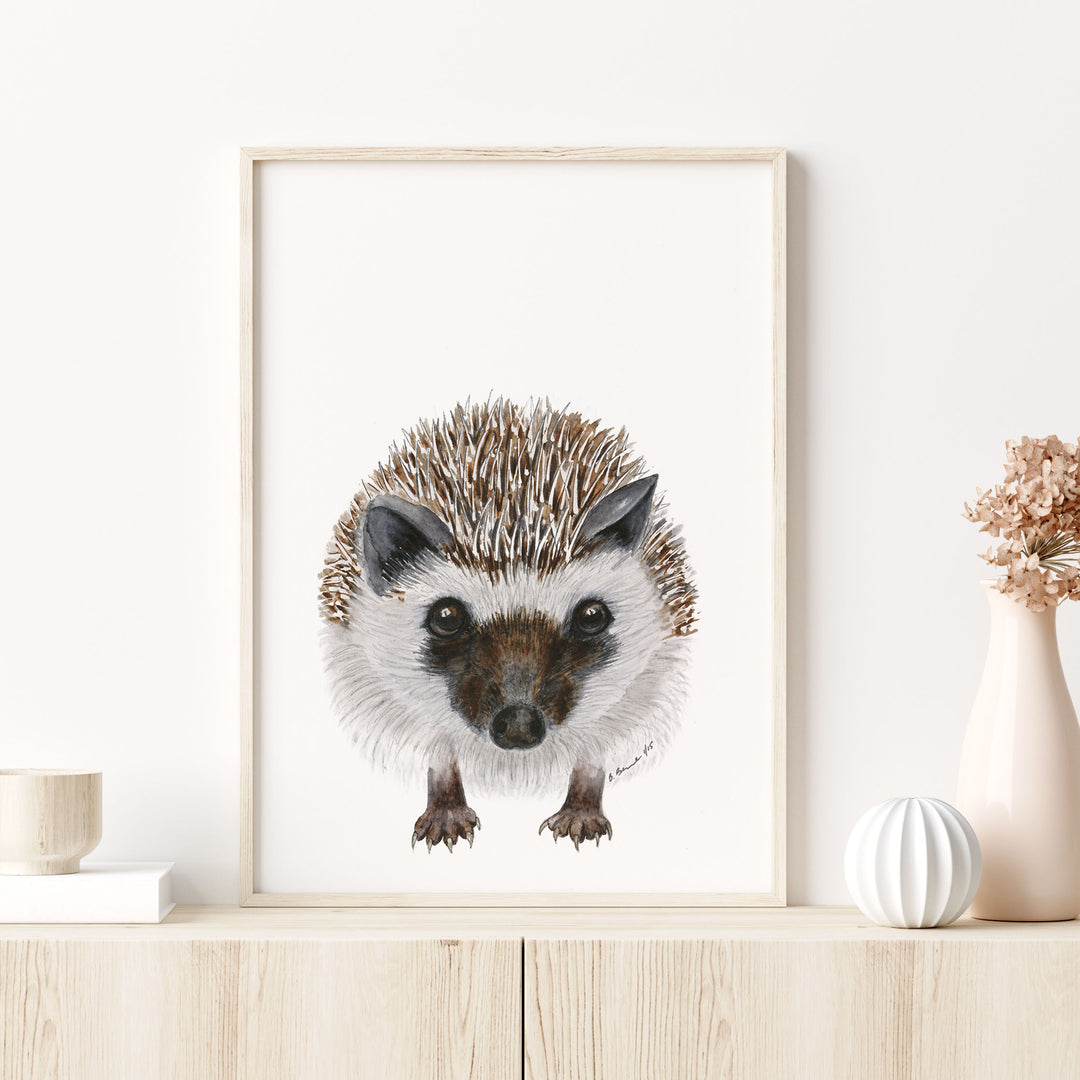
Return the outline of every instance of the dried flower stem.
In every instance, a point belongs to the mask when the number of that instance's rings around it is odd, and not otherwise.
[[[1080,561],[1080,542],[1065,533],[1056,533],[1049,537],[1039,538],[1029,547],[1026,542],[1024,546],[1025,554],[1038,556],[1038,565],[1062,575],[1070,568],[1070,562]]]

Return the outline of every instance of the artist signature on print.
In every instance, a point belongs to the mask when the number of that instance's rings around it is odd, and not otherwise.
[[[608,772],[608,782],[612,782],[619,776],[625,773],[631,769],[650,754],[654,748],[654,740],[649,740],[643,747],[642,753],[637,755],[632,762],[626,765],[617,767],[613,772]]]

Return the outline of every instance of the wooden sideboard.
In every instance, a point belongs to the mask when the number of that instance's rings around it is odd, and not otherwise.
[[[1080,923],[1004,924],[965,921],[944,930],[906,931],[877,928],[847,908],[727,910],[416,910],[197,908],[177,908],[161,926],[0,926],[0,1079],[5,1080],[210,1080],[240,1078],[255,1080],[462,1080],[682,1080],[688,1078],[853,1080],[1080,1077]]]

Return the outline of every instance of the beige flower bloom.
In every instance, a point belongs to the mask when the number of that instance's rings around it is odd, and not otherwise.
[[[1056,435],[1034,440],[1028,436],[1006,442],[1005,482],[987,490],[977,488],[974,504],[964,506],[965,517],[1002,542],[979,557],[989,564],[1005,569],[998,579],[998,589],[1021,600],[1038,612],[1067,598],[1080,599],[1080,490],[1080,457],[1077,443],[1063,443]]]

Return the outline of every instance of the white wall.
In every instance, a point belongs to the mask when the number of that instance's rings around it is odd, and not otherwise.
[[[12,7],[0,36],[0,305],[2,513],[0,520],[0,760],[7,765],[98,765],[107,775],[105,857],[176,859],[182,901],[232,902],[237,892],[236,581],[237,523],[236,150],[239,144],[780,144],[790,148],[791,527],[790,788],[791,901],[845,902],[840,856],[849,827],[869,803],[902,792],[951,797],[963,728],[986,646],[977,537],[958,511],[976,484],[996,480],[1006,435],[1078,431],[1076,342],[1080,72],[1074,55],[1080,12],[1071,4],[799,2],[470,2],[253,4],[231,0],[160,5],[66,2]],[[1080,688],[1080,612],[1061,613],[1068,672]]]

